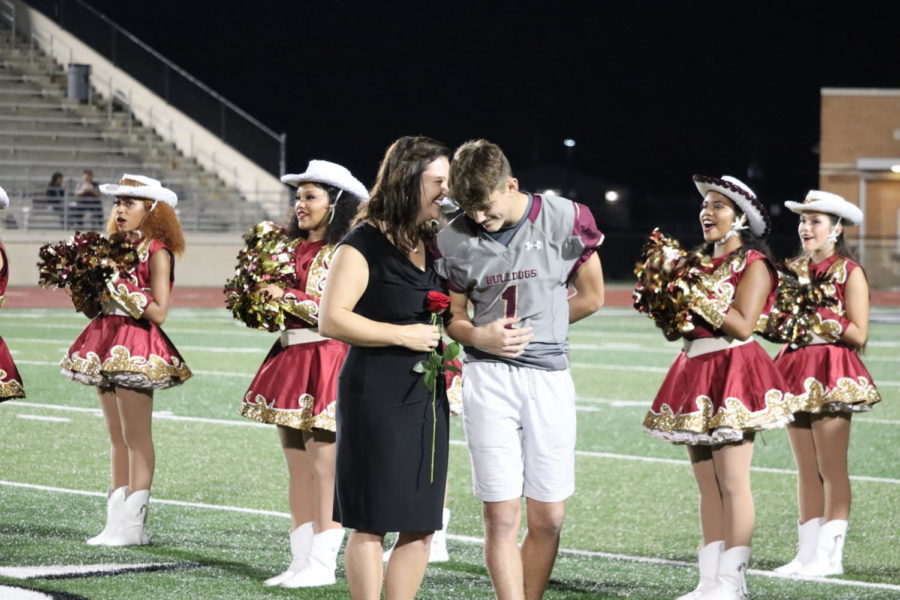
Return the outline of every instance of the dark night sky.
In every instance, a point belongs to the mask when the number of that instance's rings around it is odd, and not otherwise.
[[[793,198],[816,185],[820,87],[900,87],[900,1],[864,1],[835,3],[782,1],[701,3],[688,1],[573,2],[445,1],[300,1],[91,0],[95,7],[274,129],[289,135],[288,171],[302,169],[309,158],[328,158],[345,164],[370,185],[385,147],[399,135],[423,133],[455,145],[474,137],[485,137],[505,147],[515,170],[539,162],[564,162],[563,138],[576,138],[576,166],[580,171],[655,194],[691,195],[691,173],[729,173],[749,179],[759,194]]]

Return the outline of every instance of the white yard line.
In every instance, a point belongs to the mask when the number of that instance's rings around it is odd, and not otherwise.
[[[665,354],[675,357],[681,348],[655,346],[651,345],[645,346],[633,343],[618,343],[588,344],[570,343],[570,350],[588,351],[631,352]]]
[[[201,423],[228,426],[273,428],[275,426],[244,419],[238,420],[219,419],[173,415],[170,411],[153,411],[153,418],[155,419]],[[18,401],[9,401],[4,403],[5,405],[66,411],[88,413],[102,418],[102,411],[98,408],[92,408],[69,406]]]
[[[658,367],[638,365],[624,365],[597,363],[571,362],[570,365],[573,368],[623,371],[657,373],[668,373],[668,367]]]
[[[16,417],[20,419],[41,421],[48,422],[53,422],[66,423],[71,422],[71,419],[59,417],[44,416],[38,415],[20,414]]]
[[[872,418],[865,416],[857,416],[853,418],[853,422],[857,423],[861,422],[866,423],[882,424],[896,426],[900,425],[900,420],[892,420],[888,419]]]
[[[627,352],[635,352],[645,354],[666,354],[673,358],[677,355],[681,348],[676,346],[645,346],[634,343],[616,343],[588,344],[570,343],[570,349],[574,351]],[[900,358],[894,357],[885,357],[873,356],[870,354],[865,356],[865,362],[879,362],[894,363],[900,365]]]
[[[574,556],[669,566],[681,568],[690,568],[696,565],[692,562],[688,562],[607,552],[561,548],[560,553]],[[229,512],[279,517],[285,519],[290,519],[289,513],[241,507],[151,498],[151,502],[155,504]],[[105,493],[23,483],[0,480],[0,485],[56,493],[105,498]],[[900,585],[867,582],[844,579],[826,578],[801,578],[805,580],[830,585],[858,587],[883,590],[900,591]],[[448,534],[448,539],[483,546],[485,540],[479,537]],[[750,574],[795,581],[795,577],[779,575],[771,571],[751,569]]]
[[[217,377],[223,377],[246,378],[249,382],[255,375],[255,373],[246,373],[206,370],[192,370],[193,375],[207,375]],[[20,365],[45,366],[60,367],[59,362],[27,360],[16,360],[16,363]]]
[[[269,332],[258,331],[244,327],[240,329],[234,328],[230,330],[226,328],[202,329],[171,327],[163,327],[167,334],[182,334],[221,335],[246,337],[256,335],[263,336]],[[87,321],[81,325],[56,324],[42,323],[29,323],[26,329],[64,329],[78,331],[82,330],[87,326]],[[72,339],[66,342],[71,343]],[[273,336],[274,341],[274,334],[268,334]]]
[[[614,331],[604,330],[595,330],[574,328],[569,331],[570,337],[585,336],[595,337],[652,339],[660,342],[664,341],[660,333],[639,332]]]
[[[577,450],[575,455],[596,458],[623,461],[635,461],[648,463],[669,464],[683,466],[689,466],[689,460],[677,459]],[[225,426],[256,427],[269,428],[273,426],[244,420],[212,419],[208,418],[177,416],[166,411],[154,413],[154,418],[166,420],[202,423]],[[2,403],[7,406],[14,406],[89,413],[100,416],[102,412],[97,408],[74,407],[64,405],[44,404],[12,400]],[[889,484],[900,484],[900,479],[885,478],[860,475],[851,475],[850,480]],[[796,470],[752,466],[751,471],[796,476]],[[450,445],[465,446],[465,440],[451,440]]]
[[[270,346],[250,347],[232,347],[179,345],[179,349],[215,353],[249,353],[258,354],[267,352]],[[62,345],[63,352],[66,351],[74,340],[47,339],[41,338],[27,338],[3,337],[6,342],[14,344],[19,343],[51,344]]]
[[[668,367],[658,367],[638,365],[616,365],[597,363],[571,362],[569,367],[580,369],[605,370],[632,372],[661,373],[668,373]],[[216,377],[231,377],[251,379],[255,376],[255,373],[245,373],[209,370],[191,370],[196,375],[208,375]],[[58,362],[28,360],[16,360],[16,364],[39,366],[59,366]],[[875,385],[880,387],[891,386],[900,386],[900,381],[893,381],[877,380]]]
[[[218,505],[170,500],[155,498],[150,498],[151,503],[213,510],[290,518],[290,514],[281,512],[223,505]],[[78,490],[66,488],[0,480],[0,485],[42,491],[75,495],[106,498],[108,493],[102,492]]]

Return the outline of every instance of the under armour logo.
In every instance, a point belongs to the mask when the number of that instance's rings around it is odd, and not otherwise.
[[[525,242],[525,250],[541,250],[543,246],[542,241],[538,240],[533,242]]]

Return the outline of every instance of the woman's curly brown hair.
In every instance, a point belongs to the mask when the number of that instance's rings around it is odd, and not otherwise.
[[[139,200],[143,202],[148,212],[139,229],[147,239],[156,239],[163,243],[175,254],[179,256],[183,254],[185,246],[184,238],[181,226],[173,208],[165,202],[157,202],[155,207],[151,210],[154,201],[141,198],[128,197],[133,200]],[[109,234],[118,232],[115,209],[113,209],[106,226],[106,230]]]

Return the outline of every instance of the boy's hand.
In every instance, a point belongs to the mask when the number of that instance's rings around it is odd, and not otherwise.
[[[475,346],[480,349],[491,354],[507,358],[516,358],[522,354],[530,341],[534,336],[532,327],[512,327],[522,319],[518,317],[508,317],[496,320],[486,325],[476,328]]]

